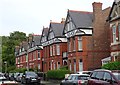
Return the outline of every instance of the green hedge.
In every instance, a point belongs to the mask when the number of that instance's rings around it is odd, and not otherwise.
[[[111,62],[102,66],[103,69],[114,70],[120,70],[120,62],[116,61],[117,62]]]
[[[69,74],[71,72],[68,70],[62,70],[58,69],[60,70],[51,70],[47,72],[47,78],[50,79],[64,79],[65,75],[65,74]]]

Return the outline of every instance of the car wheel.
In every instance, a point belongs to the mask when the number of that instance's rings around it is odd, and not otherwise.
[[[61,82],[60,85],[63,85]]]
[[[77,85],[75,83],[72,85]]]

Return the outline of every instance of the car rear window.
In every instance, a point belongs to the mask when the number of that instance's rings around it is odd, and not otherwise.
[[[78,80],[87,80],[89,77],[90,76],[78,76]]]
[[[113,73],[114,76],[119,80],[120,80],[120,73]]]

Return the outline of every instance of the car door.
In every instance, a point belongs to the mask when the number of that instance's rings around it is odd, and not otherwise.
[[[109,72],[105,72],[104,77],[104,82],[105,80],[104,84],[105,83],[104,85],[119,85],[117,83],[113,83],[114,80],[115,82],[115,80]]]
[[[73,75],[71,79],[71,80],[68,81],[68,85],[73,85],[77,80],[77,75]]]

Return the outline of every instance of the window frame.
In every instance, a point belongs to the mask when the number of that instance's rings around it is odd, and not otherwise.
[[[56,44],[56,55],[60,55],[60,44]]]
[[[118,32],[119,34],[118,33],[119,37],[119,42],[120,40],[120,22],[118,25]]]
[[[116,43],[116,25],[113,25],[112,27],[112,31],[113,43]]]
[[[82,51],[83,50],[82,45],[82,36],[78,36],[78,51]]]

